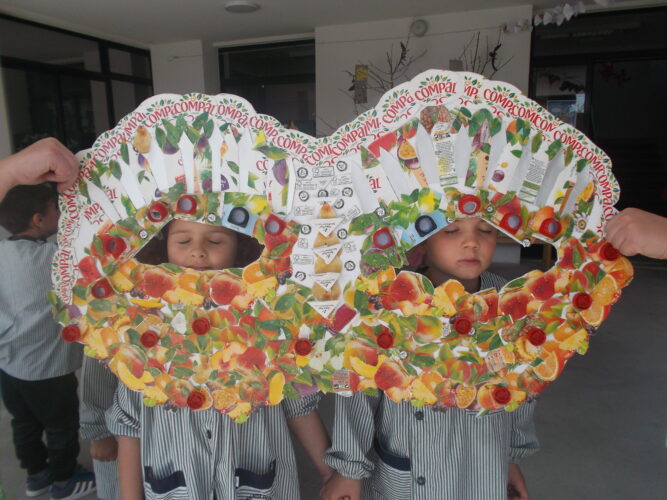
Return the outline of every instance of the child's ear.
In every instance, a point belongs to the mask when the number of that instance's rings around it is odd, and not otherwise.
[[[43,214],[37,213],[33,214],[33,215],[30,220],[30,224],[31,228],[38,229],[40,229],[42,226],[44,218]]]

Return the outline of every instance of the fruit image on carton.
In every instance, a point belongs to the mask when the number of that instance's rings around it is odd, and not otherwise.
[[[78,156],[82,166],[77,184],[60,199],[59,249],[54,259],[52,304],[65,341],[83,342],[86,354],[105,361],[124,384],[144,394],[144,402],[199,410],[213,408],[242,423],[253,409],[319,390],[347,395],[383,391],[391,400],[485,411],[501,409],[511,411],[537,395],[560,374],[573,353],[585,354],[591,337],[634,274],[630,263],[603,239],[602,228],[619,196],[607,156],[579,132],[563,124],[511,86],[470,73],[429,70],[384,95],[376,107],[320,140],[282,126],[273,118],[255,113],[247,101],[232,95],[161,95],[150,98]],[[435,286],[423,275],[401,270],[410,249],[455,219],[481,217],[524,246],[540,240],[557,248],[558,260],[546,273],[536,269],[507,283],[501,290],[487,289],[470,295],[456,279]],[[244,268],[200,271],[171,264],[147,265],[134,257],[166,224],[177,218],[226,227],[251,236],[265,246],[259,258]]]

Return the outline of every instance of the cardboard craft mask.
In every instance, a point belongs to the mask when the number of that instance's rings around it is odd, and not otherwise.
[[[77,185],[60,198],[59,249],[53,264],[54,310],[65,340],[84,342],[86,354],[104,360],[125,385],[144,394],[144,402],[199,410],[214,408],[242,423],[254,408],[322,390],[344,394],[384,391],[392,400],[477,410],[514,409],[538,394],[559,375],[574,352],[585,353],[591,336],[633,276],[632,266],[602,238],[605,219],[614,214],[619,192],[608,157],[579,131],[560,122],[514,87],[473,74],[430,70],[385,94],[376,107],[320,140],[281,126],[274,118],[257,114],[245,100],[231,95],[160,95],[149,99],[79,155],[81,169]],[[559,259],[548,272],[534,270],[502,287],[470,294],[454,279],[436,287],[422,274],[395,271],[406,264],[406,252],[455,219],[478,216],[525,246],[539,239],[556,247]],[[265,247],[259,259],[242,269],[199,271],[167,263],[157,266],[140,263],[133,256],[174,217],[224,226],[256,238]]]

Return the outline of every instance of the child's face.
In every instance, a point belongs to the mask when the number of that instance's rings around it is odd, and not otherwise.
[[[495,228],[481,219],[477,218],[467,218],[454,221],[425,241],[426,254],[425,259],[428,266],[439,273],[451,276],[460,280],[470,280],[478,278],[490,265],[496,245],[497,233]]]
[[[192,268],[199,270],[212,269],[222,269],[233,267],[236,255],[237,241],[236,233],[228,228],[181,220],[175,220],[170,223],[167,238],[167,253],[169,262],[180,266]]]

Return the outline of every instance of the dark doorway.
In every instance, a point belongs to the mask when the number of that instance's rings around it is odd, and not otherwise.
[[[530,96],[565,121],[570,121],[586,134],[609,155],[613,163],[613,171],[621,186],[621,195],[617,208],[632,206],[667,216],[667,167],[666,134],[667,96],[664,92],[667,73],[667,8],[584,15],[560,26],[540,26],[534,30]]]

